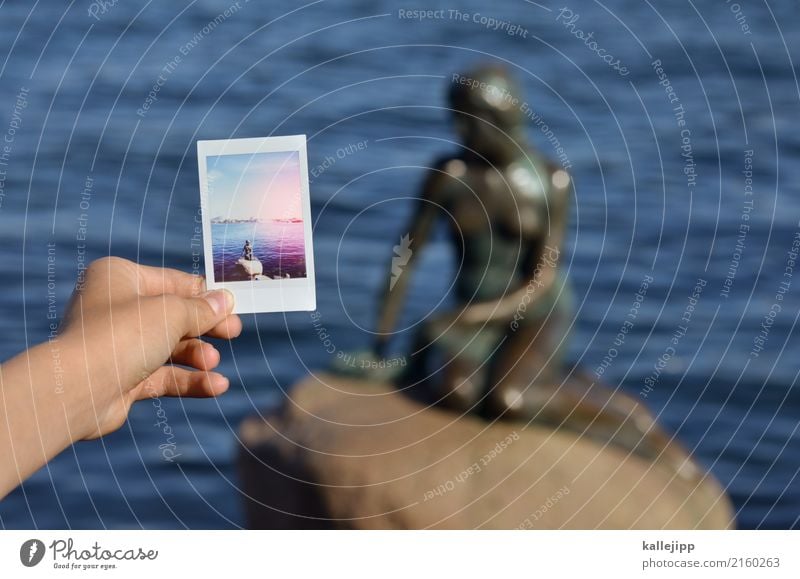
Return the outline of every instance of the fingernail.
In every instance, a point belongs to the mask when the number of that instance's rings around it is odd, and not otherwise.
[[[234,303],[233,295],[228,290],[214,290],[216,291],[206,292],[203,296],[209,304],[217,316],[232,311]]]
[[[229,382],[227,378],[221,375],[213,375],[210,379],[211,384],[212,388],[216,391],[223,391],[227,390],[229,386]]]

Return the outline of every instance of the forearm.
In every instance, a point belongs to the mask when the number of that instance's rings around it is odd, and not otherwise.
[[[376,339],[376,344],[382,344],[388,341],[391,334],[394,329],[403,306],[406,290],[406,284],[407,280],[403,277],[399,278],[393,288],[389,289],[391,280],[387,278],[387,289],[382,297],[376,329],[377,334]]]
[[[556,268],[549,266],[539,270],[533,278],[517,289],[496,300],[477,303],[468,307],[463,314],[462,320],[466,323],[475,324],[482,324],[492,320],[511,320],[520,308],[525,297],[529,295],[529,302],[526,307],[549,294],[553,287],[557,278]]]
[[[24,480],[83,435],[76,426],[76,416],[81,407],[80,393],[86,390],[72,383],[74,378],[62,364],[65,356],[70,355],[56,342],[42,344],[20,354],[0,366],[0,499],[6,495]]]
[[[503,309],[504,314],[509,318],[513,317],[518,312],[521,304],[526,296],[530,296],[529,302],[532,304],[549,296],[555,285],[558,275],[555,265],[548,265],[537,271],[531,280],[526,284],[518,289],[504,300]]]
[[[410,277],[419,255],[426,243],[436,216],[436,205],[428,201],[432,198],[433,181],[437,178],[438,174],[434,173],[425,186],[414,216],[406,228],[409,233],[400,237],[400,245],[393,247],[394,253],[391,263],[391,268],[386,281],[386,288],[382,298],[376,330],[375,349],[379,350],[383,349],[388,341],[402,310]]]
[[[558,265],[560,254],[559,245],[554,242],[561,239],[561,229],[557,228],[545,244],[542,252],[538,257],[533,269],[530,279],[516,290],[500,299],[495,305],[496,310],[495,317],[503,319],[512,319],[524,307],[526,308],[540,300],[545,299],[553,290],[558,278]]]

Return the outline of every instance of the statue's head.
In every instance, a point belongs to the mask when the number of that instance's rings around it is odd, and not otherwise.
[[[450,106],[453,111],[456,129],[467,146],[491,158],[517,149],[525,144],[519,142],[523,134],[523,120],[521,90],[506,68],[498,65],[491,64],[479,66],[452,77],[449,93]]]

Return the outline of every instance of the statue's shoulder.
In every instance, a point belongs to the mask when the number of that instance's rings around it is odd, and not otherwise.
[[[559,164],[547,158],[544,162],[550,181],[552,188],[558,191],[568,191],[572,185],[572,178],[569,172]]]
[[[435,159],[430,168],[428,180],[428,187],[431,193],[439,195],[445,195],[448,193],[457,191],[466,187],[465,180],[467,176],[467,165],[464,159],[457,155],[442,155]]]
[[[445,154],[437,157],[432,164],[431,167],[435,172],[457,177],[462,176],[467,172],[467,164],[465,159],[461,156],[457,154]]]

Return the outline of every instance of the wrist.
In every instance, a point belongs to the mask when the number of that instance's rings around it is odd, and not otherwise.
[[[57,339],[41,344],[36,348],[46,351],[36,353],[43,356],[42,366],[47,368],[49,375],[42,377],[41,383],[46,391],[42,394],[56,397],[60,407],[69,444],[88,438],[94,430],[96,420],[93,409],[100,401],[95,401],[90,388],[91,383],[87,366],[89,362],[86,358],[81,337],[68,332],[58,335]]]

